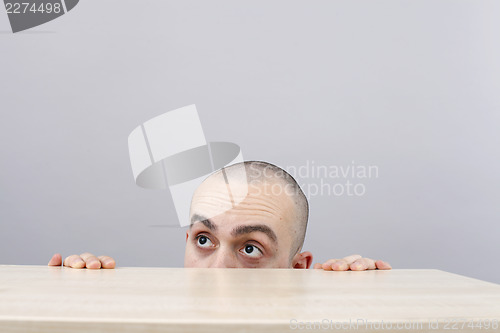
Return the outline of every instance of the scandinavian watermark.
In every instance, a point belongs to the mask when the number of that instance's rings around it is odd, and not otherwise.
[[[29,29],[51,21],[65,14],[74,8],[78,4],[79,0],[4,0],[5,9],[9,19],[13,33]]]
[[[310,198],[314,196],[335,196],[360,197],[366,195],[369,181],[379,178],[379,166],[371,164],[366,165],[357,163],[353,160],[346,164],[332,165],[328,165],[317,163],[313,160],[307,160],[303,165],[297,166],[288,166],[284,168],[288,174],[292,176],[297,182],[306,197]],[[269,192],[273,195],[279,195],[284,192],[289,195],[294,194],[298,189],[288,182],[269,182],[271,185],[264,190]],[[280,178],[284,178],[288,177],[287,173],[274,170],[270,167],[263,170],[257,169],[252,171],[258,175],[254,178],[254,182],[259,182],[263,179]]]
[[[475,330],[498,330],[499,326],[499,319],[484,319],[476,320],[464,318],[446,318],[430,319],[426,321],[397,321],[371,320],[364,318],[358,318],[341,321],[329,319],[323,319],[319,321],[302,321],[295,319],[290,320],[289,328],[292,330],[366,330],[392,330],[417,331],[448,330],[452,331]]]

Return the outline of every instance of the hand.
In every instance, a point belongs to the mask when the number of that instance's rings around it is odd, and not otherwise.
[[[102,268],[111,269],[115,268],[116,263],[114,259],[108,256],[101,256],[97,257],[90,253],[87,252],[80,255],[73,255],[69,256],[64,259],[64,266],[81,269],[82,268],[94,269],[98,269]],[[51,259],[48,264],[50,266],[61,266],[62,262],[62,256],[57,252]]]
[[[367,258],[363,258],[359,255],[352,255],[346,257],[342,259],[333,259],[327,260],[324,264],[318,263],[314,264],[314,269],[321,269],[329,271],[333,270],[336,271],[345,271],[350,270],[354,271],[375,270],[373,269],[389,270],[392,268],[388,263],[381,260],[376,261],[372,259]]]

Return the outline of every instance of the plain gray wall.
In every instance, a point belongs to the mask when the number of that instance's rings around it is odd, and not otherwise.
[[[396,268],[435,268],[499,283],[500,187],[500,61],[500,1],[219,1],[85,0],[63,17],[23,33],[12,35],[5,11],[0,10],[0,264],[45,264],[55,251],[66,255],[87,251],[114,256],[120,266],[183,266],[185,228],[155,226],[178,223],[168,191],[143,190],[134,184],[128,156],[127,136],[135,127],[150,118],[176,108],[196,103],[208,141],[232,141],[241,146],[245,159],[265,160],[284,167],[298,167],[312,161],[318,165],[348,165],[352,163],[378,166],[379,178],[366,180],[365,196],[311,196],[311,215],[304,249],[314,252],[315,262],[356,253],[389,261]],[[318,180],[298,179],[301,184]]]

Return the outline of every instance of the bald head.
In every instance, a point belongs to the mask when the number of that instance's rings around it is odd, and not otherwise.
[[[258,161],[241,162],[222,169],[209,176],[199,187],[194,194],[191,209],[192,227],[195,222],[200,222],[207,227],[214,227],[217,222],[221,222],[227,230],[227,234],[237,234],[236,230],[246,230],[254,236],[261,236],[275,247],[266,251],[271,267],[289,267],[294,256],[301,250],[305,236],[308,218],[308,203],[306,197],[293,177],[281,168],[269,163]],[[186,261],[189,252],[186,248]],[[266,258],[261,255],[262,263]],[[272,264],[271,255],[275,260]],[[284,265],[283,260],[289,262]],[[266,267],[261,265],[257,267]]]

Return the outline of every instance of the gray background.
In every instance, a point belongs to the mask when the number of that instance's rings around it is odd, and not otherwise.
[[[55,251],[66,255],[87,251],[114,256],[120,266],[182,266],[186,229],[151,226],[177,223],[169,192],[139,189],[134,183],[128,157],[127,136],[137,125],[164,112],[195,102],[208,140],[238,142],[246,159],[266,160],[282,166],[300,166],[309,161],[324,165],[370,164],[379,166],[379,178],[366,181],[367,194],[361,197],[312,196],[311,217],[304,248],[314,253],[315,262],[356,253],[389,261],[396,268],[435,268],[500,283],[499,234],[500,103],[500,1],[239,1],[164,1],[86,0],[60,18],[23,33],[12,35],[5,11],[0,9],[0,264],[45,264]]]

